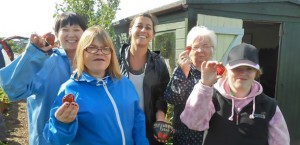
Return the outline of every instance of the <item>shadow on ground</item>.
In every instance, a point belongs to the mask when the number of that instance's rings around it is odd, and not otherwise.
[[[16,102],[11,102],[6,106],[7,110],[4,112],[3,116],[4,120],[7,130],[7,138],[8,142],[7,145],[28,145],[28,135],[27,118],[26,101],[24,100]]]

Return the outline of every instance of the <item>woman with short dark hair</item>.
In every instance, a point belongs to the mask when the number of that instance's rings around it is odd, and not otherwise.
[[[24,53],[16,59],[9,65],[3,69],[0,70],[0,83],[7,94],[10,101],[15,101],[23,99],[27,99],[28,120],[29,138],[29,145],[47,145],[46,140],[44,139],[42,134],[45,123],[49,118],[50,108],[57,94],[60,85],[70,78],[74,67],[73,60],[78,42],[83,32],[87,28],[86,23],[80,15],[72,12],[64,12],[56,17],[55,34],[60,46],[57,48],[53,48],[56,46],[47,46],[45,40],[40,36],[36,34],[32,34],[28,45]]]

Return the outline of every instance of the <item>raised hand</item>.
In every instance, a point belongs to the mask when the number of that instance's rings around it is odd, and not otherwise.
[[[204,61],[201,65],[201,80],[200,80],[202,84],[207,86],[211,86],[217,82],[217,80],[222,76],[218,75],[217,74],[217,65],[220,64],[216,61]]]
[[[54,45],[50,45],[46,46],[47,43],[44,38],[35,33],[34,33],[32,34],[31,35],[30,39],[31,43],[32,43],[36,46],[38,47],[45,52],[49,51],[50,50],[55,47]],[[50,34],[50,32],[46,34],[44,35]]]
[[[177,62],[178,64],[181,68],[186,77],[188,77],[188,76],[190,69],[190,64],[192,63],[190,59],[189,54],[190,50],[187,50],[183,51],[181,54],[180,52],[179,58]]]

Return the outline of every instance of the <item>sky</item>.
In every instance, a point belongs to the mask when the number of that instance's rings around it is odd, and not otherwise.
[[[62,3],[64,0],[1,0],[0,11],[0,37],[9,37],[14,35],[28,37],[34,32],[41,35],[48,32],[53,32],[54,20],[53,15],[55,12],[55,3]],[[120,8],[117,12],[116,20],[137,14],[158,7],[177,1],[178,0],[121,0],[119,7]]]

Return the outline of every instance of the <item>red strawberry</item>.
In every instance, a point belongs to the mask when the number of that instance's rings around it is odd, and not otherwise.
[[[165,134],[163,134],[162,137],[162,139],[167,140],[168,136]]]
[[[73,94],[69,94],[65,96],[64,96],[62,100],[63,104],[65,102],[69,102],[70,103],[74,102],[74,95]]]
[[[188,52],[189,54],[192,48],[191,46],[187,46],[186,49]]]
[[[162,139],[163,137],[163,133],[162,132],[158,132],[158,138]]]
[[[42,38],[44,38],[46,42],[46,46],[52,45],[53,46],[54,46],[55,38],[56,37],[52,34],[50,33],[48,33],[42,36]]]
[[[225,69],[225,67],[221,64],[217,64],[217,75],[222,75],[224,73]]]

